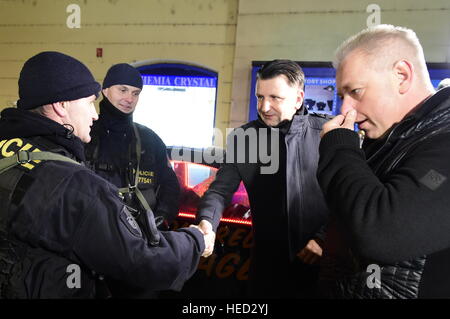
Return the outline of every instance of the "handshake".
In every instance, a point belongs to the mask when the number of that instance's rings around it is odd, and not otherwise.
[[[205,245],[205,249],[202,255],[202,257],[209,257],[212,253],[214,249],[215,239],[216,235],[212,228],[212,224],[206,220],[202,220],[198,225],[190,225],[190,227],[193,227],[197,229],[204,235]]]

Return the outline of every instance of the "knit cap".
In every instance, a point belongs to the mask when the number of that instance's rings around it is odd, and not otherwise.
[[[114,85],[128,85],[142,89],[143,83],[140,72],[130,65],[125,63],[121,63],[112,66],[108,71],[105,77],[103,84],[103,89],[108,88]]]
[[[38,54],[26,61],[20,73],[19,82],[19,99],[17,102],[17,108],[27,110],[51,103],[69,101],[75,100],[93,95],[97,96],[101,88],[99,83],[96,82],[92,74],[86,66],[78,60],[62,53],[50,51],[46,51]]]

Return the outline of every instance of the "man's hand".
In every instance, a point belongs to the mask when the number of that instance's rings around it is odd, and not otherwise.
[[[205,249],[202,255],[202,257],[209,257],[212,253],[214,249],[215,239],[216,235],[212,228],[212,224],[206,220],[202,220],[198,225],[199,226],[192,225],[190,226],[196,228],[200,230],[204,235],[205,245]]]
[[[321,138],[327,133],[332,130],[339,128],[346,128],[352,130],[354,130],[354,126],[357,114],[358,113],[354,110],[350,110],[345,116],[341,114],[336,116],[332,119],[324,124],[322,128],[322,130],[320,134]]]
[[[297,256],[303,263],[313,265],[313,264],[317,264],[319,260],[322,255],[322,249],[320,245],[313,239],[307,243],[307,244],[297,255]]]

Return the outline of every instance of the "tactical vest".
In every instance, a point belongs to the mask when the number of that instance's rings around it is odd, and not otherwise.
[[[144,195],[142,190],[138,187],[140,170],[142,145],[141,138],[137,125],[133,122],[133,127],[135,143],[135,149],[132,142],[129,149],[129,164],[126,168],[116,167],[108,163],[103,163],[99,161],[99,141],[98,134],[93,134],[93,137],[87,149],[88,165],[95,171],[99,170],[108,171],[119,171],[126,170],[127,185],[122,185],[123,187],[119,188],[119,193],[125,204],[127,204],[131,213],[143,230],[150,245],[155,246],[159,244],[160,236],[157,227],[163,223],[163,217],[155,217],[151,207],[156,203],[156,193],[153,188],[146,190]],[[135,169],[133,166],[133,156],[136,163]],[[134,202],[138,203],[137,208]]]
[[[12,218],[28,189],[34,181],[31,171],[42,161],[48,160],[69,162],[78,165],[79,163],[65,156],[55,153],[42,151],[24,139],[15,138],[0,141],[1,158],[0,163],[0,200],[6,207],[0,211],[0,298],[80,298],[109,297],[107,289],[101,277],[90,271],[82,268],[83,283],[82,289],[70,289],[65,281],[60,278],[53,278],[51,274],[64,274],[67,268],[72,262],[64,257],[37,247],[33,247],[14,238],[10,233],[8,227]],[[32,278],[27,280],[26,276],[34,276],[38,279]],[[42,280],[42,278],[48,278],[56,280]],[[14,153],[14,148],[21,148]],[[45,267],[35,266],[45,264]]]

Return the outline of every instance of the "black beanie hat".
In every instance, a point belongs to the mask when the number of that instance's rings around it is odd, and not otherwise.
[[[39,53],[26,61],[21,71],[19,81],[19,99],[17,102],[17,108],[26,110],[52,103],[76,100],[94,95],[98,96],[100,89],[100,84],[96,82],[92,74],[86,66],[76,59],[67,55],[57,52],[48,51]]]
[[[130,65],[125,63],[121,63],[112,66],[108,71],[105,77],[103,84],[103,89],[108,88],[114,85],[128,85],[142,89],[143,85],[143,82],[139,71]]]

